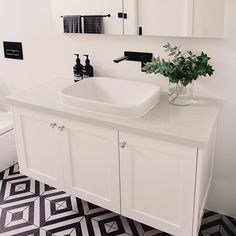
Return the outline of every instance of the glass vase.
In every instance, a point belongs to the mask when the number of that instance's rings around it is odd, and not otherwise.
[[[192,82],[185,85],[180,81],[177,83],[175,83],[169,82],[169,90],[168,99],[170,103],[175,105],[184,106],[192,104],[193,100],[193,80]]]

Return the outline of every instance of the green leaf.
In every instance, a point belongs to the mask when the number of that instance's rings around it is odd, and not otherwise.
[[[194,55],[192,51],[187,51],[187,54],[181,52],[180,50],[181,46],[172,46],[169,42],[163,46],[170,57],[167,62],[165,59],[159,57],[153,58],[152,62],[146,64],[143,70],[147,73],[161,74],[162,75],[169,78],[170,81],[175,82],[183,81],[183,85],[187,85],[187,84],[192,82],[192,80],[196,80],[199,76],[208,76],[206,75],[213,76],[214,70],[209,63],[210,57],[206,53],[202,52],[198,55]]]

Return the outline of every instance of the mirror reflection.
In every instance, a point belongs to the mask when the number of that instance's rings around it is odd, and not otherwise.
[[[104,34],[123,35],[123,18],[118,18],[118,12],[123,13],[123,7],[122,0],[59,0],[51,0],[51,7],[53,27],[55,31],[63,33],[85,33],[100,34]]]
[[[51,0],[52,17],[53,27],[55,31],[63,33],[105,34],[118,35],[170,36],[185,37],[220,38],[224,37],[224,16],[225,0],[98,0]],[[214,5],[214,11],[212,11],[212,5]]]

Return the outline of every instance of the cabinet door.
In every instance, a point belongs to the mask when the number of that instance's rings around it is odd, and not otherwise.
[[[222,38],[224,35],[225,2],[225,0],[153,0],[124,0],[124,12],[128,14],[128,18],[124,20],[124,34],[129,35],[136,35],[139,27],[140,34],[148,36],[167,36],[190,37],[217,38]],[[212,11],[212,6],[214,6],[214,11]]]
[[[67,122],[65,131],[67,134],[68,150],[64,153],[69,153],[69,157],[65,155],[66,160],[66,179],[67,191],[71,193],[71,194],[98,205],[116,212],[120,212],[119,176],[119,167],[118,144],[118,132],[113,130],[78,122]]]
[[[188,17],[188,13],[187,9],[189,0],[174,0],[176,1],[170,0],[138,0],[138,14],[139,20],[138,18],[139,27],[142,27],[142,35],[161,36],[192,36],[188,34],[188,23],[190,23]]]
[[[223,38],[224,36],[225,12],[225,4],[226,6],[225,0],[192,0],[194,8],[193,9],[193,37],[212,38]],[[213,5],[215,10],[211,10]]]
[[[64,189],[63,174],[62,164],[60,147],[61,147],[59,139],[60,137],[59,132],[56,127],[52,128],[50,124],[55,122],[54,118],[50,116],[43,115],[29,111],[23,110],[16,111],[15,109],[14,113],[16,132],[17,150],[20,167],[21,172],[26,175],[30,177],[57,188]]]
[[[197,149],[155,140],[125,133],[120,133],[120,142],[126,141],[127,145],[120,149],[121,192],[121,214],[169,233],[178,236],[192,236],[193,214],[196,167],[197,153]]]

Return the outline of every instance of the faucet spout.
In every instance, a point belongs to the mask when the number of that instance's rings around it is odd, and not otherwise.
[[[141,52],[125,51],[124,54],[125,55],[114,60],[113,61],[113,62],[118,63],[125,60],[130,61],[136,61],[141,62],[141,69],[143,72],[143,68],[147,62],[151,62],[153,57],[153,54],[151,53]]]
[[[118,63],[122,61],[126,60],[130,57],[126,56],[123,56],[118,58],[114,60],[113,61],[113,62]]]

